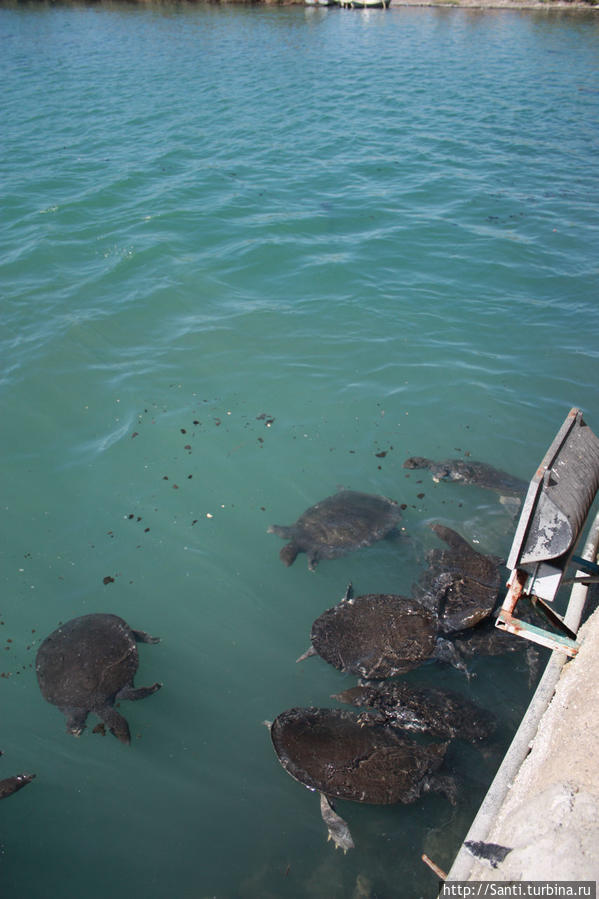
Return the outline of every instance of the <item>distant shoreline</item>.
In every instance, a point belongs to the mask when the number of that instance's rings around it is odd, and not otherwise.
[[[480,10],[496,10],[501,9],[547,11],[599,11],[599,0],[390,0],[391,8],[411,7]],[[69,6],[86,5],[91,6],[128,5],[132,6],[173,5],[204,5],[219,6],[236,5],[266,7],[283,6],[297,6],[308,5],[302,0],[0,0],[0,7],[23,7],[40,5],[53,6]]]
[[[482,9],[527,9],[548,11],[557,10],[561,11],[568,10],[592,10],[599,11],[599,4],[586,2],[582,0],[574,0],[570,3],[565,0],[391,0],[391,7],[416,6],[423,7]]]

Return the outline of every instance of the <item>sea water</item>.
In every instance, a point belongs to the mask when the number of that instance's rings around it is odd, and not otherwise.
[[[2,239],[0,248],[2,471],[1,776],[27,771],[38,775],[31,785],[2,804],[0,876],[2,899],[259,897],[434,897],[437,878],[419,860],[424,851],[447,870],[523,712],[536,680],[521,654],[473,660],[471,677],[433,662],[408,676],[411,682],[448,685],[495,713],[497,735],[481,749],[455,742],[447,762],[461,784],[457,807],[435,793],[393,808],[339,802],[357,847],[345,856],[326,841],[317,798],[280,767],[264,723],[291,706],[338,706],[329,696],[356,682],[317,658],[294,662],[309,644],[312,621],[341,598],[350,580],[356,592],[410,592],[437,540],[428,525],[437,520],[458,531],[481,551],[506,557],[515,527],[513,509],[482,488],[433,482],[428,472],[403,469],[408,455],[482,460],[528,481],[570,407],[581,407],[590,426],[599,431],[598,359],[599,139],[599,17],[585,13],[396,8],[386,11],[108,4],[70,7],[25,5],[0,9]],[[159,693],[138,703],[121,703],[133,734],[130,748],[95,731],[96,717],[78,741],[66,733],[63,715],[41,697],[35,674],[36,647],[62,620],[95,611],[113,612],[163,641],[140,647],[139,685],[164,682]],[[308,571],[305,555],[285,569],[270,524],[286,524],[340,487],[383,494],[405,505],[399,536]]]

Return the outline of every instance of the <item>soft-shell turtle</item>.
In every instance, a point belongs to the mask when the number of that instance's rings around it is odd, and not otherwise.
[[[440,628],[445,634],[472,627],[490,615],[497,604],[504,579],[501,572],[503,563],[499,558],[483,555],[475,550],[456,532],[442,524],[432,524],[431,529],[448,544],[449,549],[432,549],[428,555],[428,567],[413,588],[415,597],[438,614]]]
[[[401,681],[386,681],[378,683],[359,685],[331,697],[341,702],[377,710],[386,723],[411,732],[428,734],[445,739],[459,738],[474,743],[487,738],[495,728],[495,722],[492,715],[457,693],[436,688],[416,687]]]
[[[371,720],[368,714],[356,715],[341,709],[293,708],[279,715],[270,726],[271,739],[281,765],[295,779],[311,790],[320,792],[325,798],[321,802],[321,811],[335,845],[345,849],[353,847],[347,825],[333,810],[330,799],[338,798],[379,805],[414,802],[426,791],[439,790],[454,804],[456,787],[453,778],[435,773],[441,767],[448,743],[423,744],[391,727]]]
[[[332,559],[372,544],[390,535],[396,528],[402,517],[397,502],[382,496],[344,490],[319,502],[305,511],[294,524],[287,526],[271,525],[267,531],[290,541],[280,552],[280,557],[286,566],[291,566],[298,554],[304,551],[307,555],[309,569],[314,571],[320,559]]]
[[[66,715],[68,732],[76,736],[82,734],[88,714],[92,711],[104,722],[118,739],[125,743],[130,744],[130,734],[127,720],[113,708],[116,700],[138,700],[155,693],[163,684],[155,683],[149,687],[134,687],[133,679],[138,667],[138,655],[136,642],[156,643],[160,640],[141,631],[131,629],[123,619],[113,614],[96,613],[74,618],[59,627],[42,642],[37,653],[36,670],[41,692],[45,699],[59,708]]]
[[[6,798],[19,790],[28,784],[35,778],[35,774],[21,774],[0,780],[0,799]]]
[[[343,599],[335,606],[327,610],[314,621],[311,631],[311,646],[297,661],[317,654],[341,671],[352,673],[367,679],[387,678],[408,671],[433,657],[452,662],[457,667],[464,667],[453,650],[452,644],[438,635],[438,620],[436,614],[414,599],[396,594],[368,594],[352,598],[352,585],[350,584]]]
[[[505,496],[513,496],[520,499],[525,495],[529,484],[509,474],[482,462],[453,459],[438,462],[422,457],[411,457],[404,462],[403,467],[409,469],[430,469],[434,481],[448,480],[477,486],[493,490]]]

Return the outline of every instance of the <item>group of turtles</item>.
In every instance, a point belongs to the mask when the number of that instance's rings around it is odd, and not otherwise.
[[[396,594],[367,594],[354,597],[350,584],[342,600],[319,616],[312,625],[310,647],[297,661],[317,654],[339,670],[359,676],[359,684],[332,697],[365,710],[358,713],[336,708],[291,708],[268,722],[273,745],[284,770],[305,786],[320,793],[321,814],[335,846],[346,851],[354,845],[347,825],[334,809],[335,798],[375,804],[412,803],[425,791],[439,790],[454,804],[457,791],[452,777],[441,770],[447,748],[454,737],[476,742],[490,735],[494,725],[490,715],[461,696],[438,689],[415,688],[393,678],[431,659],[440,659],[466,671],[465,657],[504,638],[489,621],[501,590],[501,560],[477,553],[457,532],[436,523],[433,530],[446,547],[429,551],[427,567],[409,597]],[[129,724],[114,704],[123,700],[140,700],[160,690],[160,683],[138,688],[133,683],[138,666],[137,642],[156,643],[160,640],[132,627],[115,614],[95,613],[68,620],[43,640],[36,655],[36,672],[42,696],[64,714],[68,732],[79,737],[91,712],[123,743],[130,744]],[[395,533],[402,516],[399,505],[393,499],[344,489],[309,508],[290,526],[273,525],[269,531],[288,541],[279,554],[286,565],[291,565],[299,553],[306,553],[311,571],[321,562],[369,546]],[[487,487],[519,497],[527,486],[484,464],[459,460],[439,463],[420,458],[407,459],[405,468],[429,467],[435,479],[448,478]],[[25,774],[0,780],[0,799],[18,791],[36,776]],[[438,742],[423,742],[422,734],[435,738]]]
[[[310,647],[297,661],[317,655],[339,670],[361,678],[357,685],[331,697],[362,709],[359,713],[337,708],[290,708],[267,723],[275,751],[284,770],[307,788],[320,794],[320,812],[336,848],[351,849],[354,845],[347,823],[338,814],[333,803],[338,798],[379,805],[415,802],[425,791],[441,791],[453,805],[456,801],[456,782],[441,766],[451,740],[460,739],[476,743],[491,735],[496,723],[491,715],[460,695],[442,689],[417,688],[396,678],[430,659],[441,660],[467,672],[466,659],[479,651],[494,654],[513,647],[514,641],[495,628],[491,615],[499,602],[503,581],[501,559],[477,553],[461,535],[440,523],[430,525],[445,547],[430,550],[425,568],[409,597],[397,594],[366,594],[354,597],[351,583],[341,601],[318,617],[312,625]],[[314,570],[321,560],[339,557],[393,535],[401,518],[399,504],[388,498],[344,489],[309,508],[290,526],[272,525],[269,531],[290,542],[279,553],[283,562],[290,566],[300,552],[306,553],[310,570]],[[482,463],[453,460],[440,463],[414,456],[403,464],[408,469],[429,467],[435,480],[448,479],[490,488],[518,502],[528,485]]]

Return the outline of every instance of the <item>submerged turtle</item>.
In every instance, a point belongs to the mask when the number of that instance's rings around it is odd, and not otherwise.
[[[314,621],[311,631],[311,647],[297,659],[298,662],[317,654],[338,669],[369,679],[387,678],[410,670],[433,657],[449,662],[460,668],[465,667],[454,651],[451,643],[439,635],[437,615],[417,600],[397,594],[368,594],[352,598],[352,585],[350,584],[343,599],[335,606],[327,610]]]
[[[131,629],[123,619],[113,614],[96,613],[74,618],[58,628],[43,641],[39,648],[36,659],[36,671],[41,692],[45,699],[59,708],[66,715],[68,732],[76,736],[82,734],[89,712],[95,713],[121,742],[130,744],[130,733],[127,720],[113,708],[115,701],[124,699],[135,700],[145,698],[160,689],[162,683],[155,683],[149,687],[134,687],[133,679],[138,667],[138,655],[136,642],[157,643],[159,639],[141,631]]]
[[[267,531],[290,541],[280,552],[280,557],[286,566],[291,566],[299,553],[304,552],[308,555],[308,568],[314,571],[320,559],[332,559],[372,544],[392,534],[401,519],[399,505],[394,501],[385,497],[347,490],[343,490],[309,508],[290,526],[271,525]]]
[[[453,777],[436,774],[444,759],[448,743],[423,744],[389,726],[372,720],[368,714],[356,715],[341,709],[293,708],[279,715],[269,727],[273,745],[282,766],[291,776],[308,788],[321,794],[321,812],[335,846],[346,850],[354,846],[346,824],[335,812],[331,800],[337,798],[378,805],[415,802],[425,791],[435,790],[443,792],[451,802],[455,803],[456,786]]]
[[[36,775],[32,774],[21,774],[0,780],[0,799],[6,798],[21,789],[33,780]],[[0,750],[0,755],[4,754]]]
[[[548,655],[549,651],[527,640],[523,640],[512,634],[495,626],[495,615],[469,630],[461,632],[452,637],[452,643],[457,655],[466,665],[466,660],[480,655],[487,656],[497,656],[509,653],[517,653],[523,656],[528,674],[529,687],[536,682],[544,652]],[[530,616],[525,613],[521,613],[519,608],[519,615],[527,621]]]
[[[493,490],[503,495],[516,497],[520,499],[527,493],[528,483],[522,480],[482,462],[454,459],[437,462],[423,457],[410,457],[404,462],[403,467],[409,469],[430,469],[434,481],[450,480]]]
[[[484,555],[476,551],[456,532],[442,524],[432,524],[431,529],[448,544],[449,550],[432,549],[428,555],[429,565],[413,588],[415,596],[425,605],[437,612],[442,632],[449,633],[472,627],[489,616],[498,603],[503,579],[501,569],[504,563],[499,558]]]
[[[492,715],[457,693],[434,688],[418,687],[398,681],[359,685],[331,697],[345,703],[377,710],[384,722],[408,731],[428,734],[445,739],[459,738],[474,743],[487,738],[495,728],[495,721]]]

